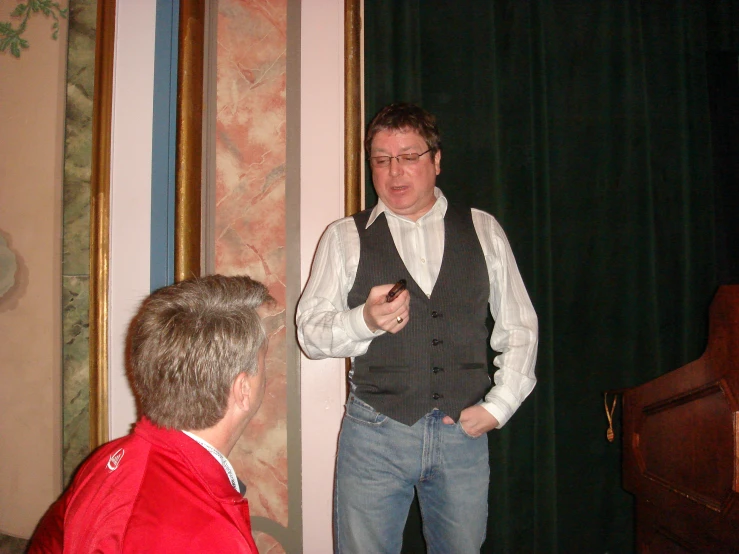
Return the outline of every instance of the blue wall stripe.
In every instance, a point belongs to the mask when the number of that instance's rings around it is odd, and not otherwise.
[[[174,282],[174,219],[176,136],[176,106],[178,54],[178,28],[179,0],[156,0],[156,22],[152,146],[151,247],[150,285],[151,291]]]

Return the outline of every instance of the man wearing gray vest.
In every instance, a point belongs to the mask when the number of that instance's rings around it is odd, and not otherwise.
[[[538,329],[537,319],[503,230],[491,214],[450,205],[435,184],[440,171],[441,143],[435,117],[416,105],[399,103],[384,107],[371,122],[364,142],[379,203],[372,209],[330,224],[320,241],[309,280],[297,309],[298,340],[309,358],[351,357],[350,390],[340,436],[336,472],[334,527],[335,550],[341,554],[393,554],[401,551],[403,530],[415,489],[420,503],[424,534],[429,554],[477,554],[485,538],[489,476],[487,431],[503,427],[534,387]],[[497,353],[493,383],[489,376],[486,355],[488,305],[496,323],[489,344]],[[406,289],[391,295],[394,285],[403,279]]]

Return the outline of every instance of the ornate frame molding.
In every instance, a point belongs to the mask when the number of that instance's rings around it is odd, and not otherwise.
[[[93,115],[90,216],[90,289],[89,338],[90,360],[90,447],[94,449],[108,440],[108,343],[109,339],[108,316],[109,285],[111,133],[115,37],[116,0],[104,0],[97,3],[97,35],[95,53],[95,74],[93,104]]]
[[[345,125],[345,216],[353,215],[362,209],[362,204],[363,120],[362,115],[362,69],[361,48],[362,26],[362,0],[345,0]]]
[[[179,282],[190,277],[201,276],[201,236],[203,121],[204,62],[205,42],[205,0],[180,0],[178,51],[177,122],[175,188],[175,281]]]

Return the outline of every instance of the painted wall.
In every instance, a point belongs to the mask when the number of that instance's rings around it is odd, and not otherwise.
[[[248,484],[255,536],[260,551],[278,552],[295,551],[301,516],[303,552],[323,553],[332,551],[331,524],[334,458],[345,389],[343,360],[310,361],[298,355],[293,322],[295,303],[304,285],[318,240],[327,224],[343,215],[343,58],[343,2],[334,0],[252,2],[220,0],[218,9],[217,56],[215,270],[223,274],[247,274],[266,283],[280,306],[270,319],[270,349],[268,359],[268,388],[262,408],[230,456],[239,476]],[[290,240],[290,228],[297,218],[295,233],[299,249]],[[292,20],[288,16],[291,7],[300,14]],[[290,139],[300,146],[287,152]],[[301,473],[303,509],[299,508]],[[294,54],[294,66],[287,60]]]
[[[269,153],[268,170],[244,176],[245,170],[255,171],[238,156],[229,158],[230,164],[221,164],[220,184],[222,200],[244,183],[278,182],[277,191],[283,186],[280,165],[299,166],[298,206],[300,255],[299,282],[293,285],[301,290],[306,280],[317,242],[326,225],[343,214],[343,0],[305,0],[300,3],[300,27],[289,30],[299,49],[299,105],[290,112],[300,114],[299,123],[286,122],[300,133],[299,157],[287,159],[285,152]],[[332,550],[331,521],[334,460],[345,389],[343,360],[312,361],[301,357],[300,402],[303,552],[321,554]],[[130,61],[116,61],[115,121],[125,122],[127,132],[114,135],[113,158],[122,168],[150,167],[151,121],[145,98],[150,95],[149,68],[153,63],[153,37],[149,34],[154,15],[137,1],[118,4],[117,53],[124,52]],[[130,214],[149,214],[144,191],[150,184],[150,175],[118,176],[113,170],[114,204],[120,215],[113,214],[114,262],[112,266],[111,349],[118,348],[130,315],[145,292],[148,278],[148,251],[144,234],[147,222],[132,219]],[[251,271],[270,280],[272,292],[281,297],[279,277],[286,269],[280,266],[278,249],[264,245],[258,251],[268,254],[269,263],[262,264],[237,236],[249,233],[250,223],[238,214],[247,209],[236,201],[234,207],[239,217],[221,217],[223,235],[231,238],[217,250],[217,263],[223,271]],[[278,145],[284,140],[285,100],[273,94],[279,87],[253,101],[275,114],[268,125],[255,127],[234,135],[245,151],[255,150],[266,131]],[[114,386],[113,377],[122,375],[122,351],[112,359],[111,436],[123,435],[133,420],[132,403],[127,384],[121,379]],[[230,145],[228,132],[248,124],[248,110],[239,116],[234,113],[244,88],[230,88],[226,97],[219,100],[225,112],[218,131],[222,145]],[[238,63],[231,68],[247,89],[253,86],[274,87],[284,76],[281,71],[267,74],[268,82],[255,81],[254,66]],[[268,432],[266,453],[273,458],[270,464],[283,471],[278,427]],[[274,498],[257,503],[260,512],[284,524],[284,507],[279,504],[270,512]],[[258,199],[275,204],[274,189]],[[226,41],[218,47],[230,51],[240,45]],[[250,457],[246,455],[242,465],[248,481]],[[225,0],[219,18],[229,9],[237,8]],[[280,63],[280,56],[270,49],[272,59]],[[251,463],[262,464],[260,457],[251,457]],[[219,33],[226,23],[219,20]],[[295,339],[285,333],[285,341]],[[127,71],[124,79],[118,71]],[[285,213],[282,207],[274,213]]]
[[[300,182],[300,246],[301,290],[309,276],[310,266],[320,236],[330,222],[344,216],[344,6],[342,0],[303,0],[302,5],[301,35]],[[331,521],[334,467],[338,433],[345,395],[344,360],[334,359],[314,361],[301,356],[301,398],[303,506],[303,544],[305,554],[324,554],[332,551]]]
[[[60,331],[61,161],[63,138],[64,49],[54,42],[56,70],[24,70],[23,78],[47,79],[31,90],[15,91],[7,64],[16,61],[0,55],[0,122],[20,121],[20,132],[11,142],[9,134],[2,134],[0,166],[0,230],[18,263],[20,280],[10,294],[14,318],[34,299],[45,311],[43,325],[33,318],[33,329],[24,328],[24,337],[33,336],[33,358],[18,375],[18,383],[2,387],[0,401],[6,407],[10,396],[21,399],[13,416],[0,421],[0,449],[3,453],[0,484],[0,531],[28,536],[33,526],[17,529],[2,525],[3,518],[18,515],[17,505],[28,506],[33,514],[25,519],[34,523],[61,489],[60,373]],[[300,256],[281,260],[280,244],[263,248],[271,262],[261,267],[273,293],[285,303],[282,326],[277,325],[277,348],[290,352],[292,304],[305,282],[318,238],[329,222],[343,215],[343,2],[339,0],[306,0],[291,4],[301,22],[290,30],[296,75],[293,90],[263,97],[276,102],[262,107],[279,115],[271,130],[277,129],[277,142],[285,141],[286,128],[292,128],[294,144],[289,160],[284,145],[264,178],[275,180],[284,189],[285,164],[297,175],[291,201],[280,200],[262,214],[292,213],[290,224],[299,238],[292,247]],[[135,408],[123,368],[123,342],[130,318],[149,287],[149,268],[152,106],[155,14],[153,1],[129,0],[117,4],[111,191],[110,412],[110,437],[125,435],[135,418]],[[283,370],[272,393],[282,394],[280,380],[300,383],[299,404],[262,414],[277,424],[250,431],[265,439],[254,456],[245,456],[243,464],[247,479],[262,479],[248,464],[262,464],[265,455],[273,468],[293,462],[301,472],[303,507],[288,499],[289,509],[302,511],[302,551],[308,553],[331,552],[331,501],[334,457],[344,395],[343,360],[313,361],[300,359],[302,374],[297,376],[298,354],[288,367],[289,354],[276,361]],[[302,447],[288,460],[280,446],[287,413],[294,413]],[[28,451],[33,453],[43,465],[22,479],[5,460],[12,446],[20,447],[24,467],[28,467]],[[265,515],[284,523],[286,506],[277,502],[285,496],[278,494],[257,503]],[[25,437],[7,437],[5,422],[13,420],[37,424],[44,429],[23,429]],[[4,341],[0,348],[1,369],[15,364],[19,350],[5,347],[15,341]],[[19,504],[5,502],[24,487],[44,494],[33,507],[25,494]],[[18,112],[17,101],[24,99],[35,101],[43,94],[43,100],[34,111]],[[0,333],[18,323],[7,324],[5,296],[0,302]],[[24,152],[41,149],[44,155],[22,165]],[[57,101],[45,101],[54,87],[49,84],[50,75],[56,75]],[[53,348],[39,349],[39,337],[57,340]],[[280,293],[282,275],[291,275],[290,291]],[[255,272],[254,263],[242,260],[235,267]],[[14,229],[24,224],[30,236],[22,240]],[[35,212],[46,225],[25,224]],[[6,6],[15,7],[15,0],[0,0],[0,16]],[[265,490],[271,494],[282,482],[279,476]],[[292,108],[286,110],[281,94],[294,99]],[[36,276],[44,281],[30,295]],[[286,113],[292,113],[299,121],[286,122]],[[31,377],[30,365],[41,372],[39,377]],[[48,40],[48,27],[41,26],[41,35]],[[31,164],[38,176],[28,179]],[[36,159],[49,160],[46,170]],[[264,200],[275,202],[273,194],[266,194]],[[50,129],[40,121],[55,121]],[[264,127],[253,127],[252,133],[263,131]]]
[[[63,437],[63,483],[68,483],[77,466],[90,453],[89,399],[89,317],[90,251],[90,185],[92,158],[92,138],[95,46],[97,18],[97,0],[69,0],[66,106],[63,201],[62,307],[63,379],[62,385]]]
[[[111,191],[111,232],[109,322],[110,327],[109,360],[110,365],[109,388],[109,435],[111,439],[127,434],[136,418],[136,407],[125,372],[125,339],[129,324],[141,301],[150,293],[151,187],[155,27],[156,23],[156,3],[151,0],[127,0],[116,4],[116,16],[110,187]]]
[[[292,334],[288,342],[286,313],[287,271],[293,260],[287,257],[286,199],[287,141],[286,65],[287,61],[288,0],[247,3],[237,0],[219,0],[217,13],[215,159],[215,272],[228,275],[248,275],[266,284],[277,304],[267,321],[269,341],[266,393],[261,408],[229,456],[238,476],[246,483],[255,541],[260,551],[280,553],[300,544],[300,511],[289,511],[290,502],[300,502],[300,473],[288,472],[288,459],[300,457],[298,441],[288,441],[288,435],[299,438],[299,412],[288,418],[288,404],[299,402],[297,386],[288,391],[288,348],[294,348]]]
[[[30,534],[38,519],[61,490],[61,240],[66,48],[66,22],[62,21],[58,40],[52,40],[52,20],[38,16],[29,19],[23,38],[29,45],[17,59],[7,52],[0,54],[0,156],[0,338],[0,371],[2,375],[0,401],[3,411],[0,425],[0,533],[25,538]],[[12,0],[0,0],[0,21],[12,21],[17,29],[19,21],[8,17],[19,2]]]

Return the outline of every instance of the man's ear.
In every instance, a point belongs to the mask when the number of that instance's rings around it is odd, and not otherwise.
[[[232,385],[232,390],[231,390],[234,402],[242,411],[248,412],[251,408],[250,402],[251,390],[251,381],[245,372],[241,372],[237,376]]]
[[[434,157],[434,159],[435,171],[436,175],[439,175],[441,171],[440,163],[441,157],[441,150],[437,151]]]

